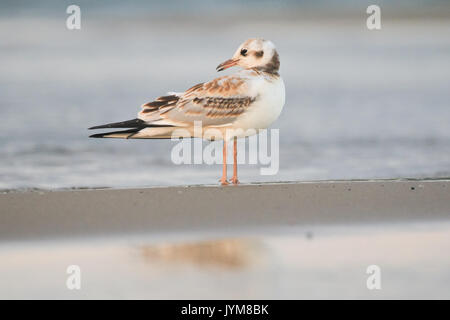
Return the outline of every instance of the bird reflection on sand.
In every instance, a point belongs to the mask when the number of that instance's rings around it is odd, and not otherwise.
[[[141,252],[146,261],[150,263],[166,263],[171,265],[182,264],[193,265],[203,267],[217,267],[227,269],[240,269],[248,267],[254,264],[258,261],[259,254],[261,249],[257,242],[253,240],[243,239],[221,239],[219,240],[194,242],[190,243],[180,243],[156,245],[147,245],[140,247]]]

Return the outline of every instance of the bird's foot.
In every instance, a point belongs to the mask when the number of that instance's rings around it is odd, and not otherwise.
[[[232,179],[230,180],[232,184],[236,185],[240,183],[238,179],[236,178],[238,177],[232,177],[234,178],[230,178]]]
[[[229,182],[225,179],[221,179],[218,181],[222,184],[220,185],[229,185]]]

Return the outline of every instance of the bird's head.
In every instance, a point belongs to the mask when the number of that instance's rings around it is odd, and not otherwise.
[[[248,39],[239,46],[232,58],[217,66],[217,71],[221,71],[236,65],[246,69],[254,69],[270,73],[277,74],[280,64],[279,57],[274,44],[270,41],[262,39]]]

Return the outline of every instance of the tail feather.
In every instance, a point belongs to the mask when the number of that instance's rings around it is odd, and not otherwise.
[[[130,128],[127,130],[117,131],[95,134],[88,137],[92,138],[120,138],[127,139],[131,138],[137,134],[142,130],[146,128],[163,128],[175,127],[171,125],[161,125],[148,123],[140,119],[136,118],[136,119],[129,120],[120,122],[112,123],[96,126],[89,128],[89,130],[95,129],[118,128]],[[160,136],[154,138],[170,138],[170,136],[166,137],[166,135]],[[145,138],[151,138],[150,136]]]
[[[148,124],[144,121],[140,119],[137,118],[135,119],[119,122],[106,124],[92,127],[88,128],[90,130],[94,129],[113,128],[134,128],[143,127],[141,128],[148,126]]]
[[[130,138],[141,130],[141,128],[135,128],[137,129],[133,129],[118,131],[110,132],[94,134],[88,137],[93,138],[121,138],[128,139]]]

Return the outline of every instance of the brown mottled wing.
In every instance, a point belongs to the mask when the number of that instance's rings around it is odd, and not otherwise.
[[[162,124],[182,126],[189,126],[195,121],[202,121],[202,125],[222,125],[233,122],[237,117],[246,111],[251,104],[255,101],[256,97],[248,94],[249,88],[248,79],[244,79],[237,76],[225,76],[213,80],[209,82],[196,85],[181,94],[161,97],[150,103],[143,105],[143,109],[139,114],[140,119],[158,124]]]
[[[143,108],[138,115],[138,118],[150,122],[161,120],[160,114],[175,107],[177,103],[180,99],[180,97],[174,94],[175,95],[162,96],[151,102],[149,102],[141,106]]]

